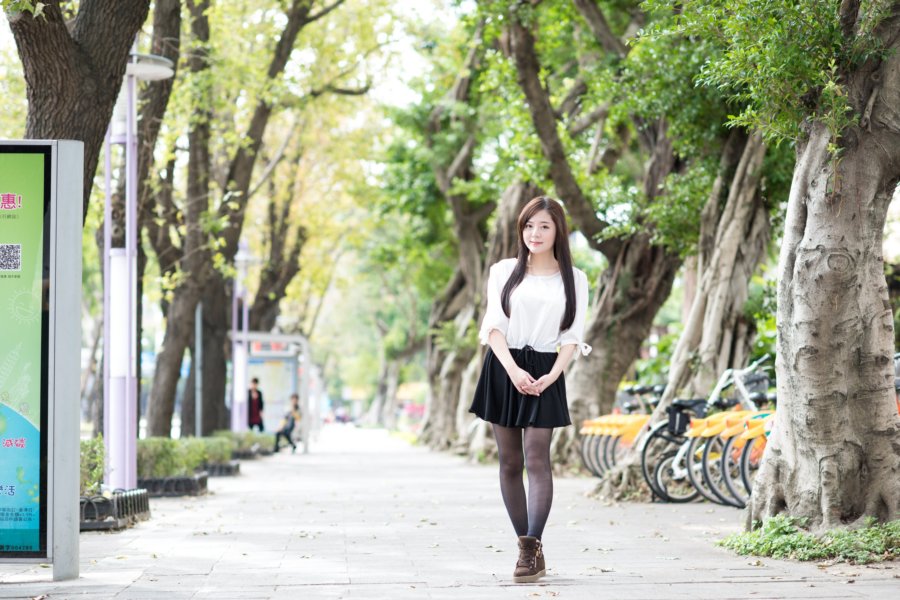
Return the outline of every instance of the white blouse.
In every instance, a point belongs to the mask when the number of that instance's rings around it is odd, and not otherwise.
[[[586,275],[579,269],[573,267],[576,302],[575,318],[570,328],[560,332],[560,323],[565,310],[566,300],[563,281],[560,273],[545,276],[526,274],[522,282],[515,288],[510,298],[510,317],[505,316],[501,304],[501,293],[516,264],[516,258],[502,260],[491,266],[487,288],[487,307],[480,330],[479,337],[482,344],[488,344],[491,331],[496,329],[505,335],[508,347],[520,349],[527,345],[539,352],[556,352],[560,346],[576,344],[585,357],[593,349],[583,341],[588,299],[588,285]]]

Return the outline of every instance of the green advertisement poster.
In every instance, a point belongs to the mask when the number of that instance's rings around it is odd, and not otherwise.
[[[47,320],[45,297],[49,283],[44,231],[49,219],[46,203],[50,163],[49,147],[0,146],[0,557],[33,557],[46,555],[46,510],[42,503],[46,486],[46,464],[47,380],[46,376]]]

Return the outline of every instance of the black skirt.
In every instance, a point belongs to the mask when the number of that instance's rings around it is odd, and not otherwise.
[[[564,375],[560,375],[558,379],[538,396],[521,394],[515,387],[502,364],[489,348],[486,354],[481,374],[476,389],[473,401],[469,411],[486,421],[506,427],[533,427],[550,428],[571,425],[567,404]],[[558,356],[556,352],[538,352],[527,346],[521,349],[510,348],[511,354],[517,364],[536,379],[550,372]]]

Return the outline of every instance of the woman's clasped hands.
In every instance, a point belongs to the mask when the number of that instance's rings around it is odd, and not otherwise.
[[[557,378],[551,374],[547,374],[535,380],[528,372],[521,368],[517,368],[510,374],[510,378],[517,390],[524,395],[529,395],[538,396],[551,385]]]

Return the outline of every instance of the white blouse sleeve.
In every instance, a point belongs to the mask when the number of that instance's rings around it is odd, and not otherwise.
[[[562,332],[560,336],[560,346],[575,344],[582,355],[586,356],[591,352],[592,347],[584,342],[584,330],[587,313],[588,295],[588,285],[586,276],[580,271],[575,270],[575,287],[576,305],[575,318],[570,328]],[[580,352],[576,351],[574,358],[578,358]]]
[[[491,331],[495,329],[499,331],[505,336],[507,335],[509,319],[503,311],[501,304],[501,297],[502,287],[506,281],[501,281],[500,264],[494,264],[490,268],[487,286],[487,306],[479,334],[480,343],[484,345],[489,344],[489,338]]]

